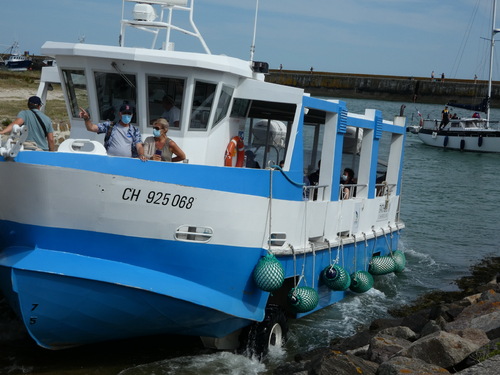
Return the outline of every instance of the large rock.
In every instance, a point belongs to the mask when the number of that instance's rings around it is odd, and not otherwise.
[[[379,364],[367,361],[357,356],[346,354],[326,348],[321,348],[296,356],[296,362],[286,364],[281,366],[274,370],[273,375],[304,375],[308,374],[323,375],[347,375],[356,374],[375,375]]]
[[[424,337],[414,342],[407,348],[402,350],[399,355],[411,358],[418,358],[428,363],[436,365],[444,368],[448,368],[460,362],[481,346],[475,343],[454,334],[443,331],[440,331]]]
[[[468,368],[455,374],[466,375],[498,375],[500,371],[500,354],[493,357]]]
[[[383,329],[378,332],[378,334],[381,334],[388,335],[392,336],[411,341],[416,341],[414,340],[418,339],[418,335],[412,330],[408,327],[402,326],[398,326],[396,327],[392,327]]]
[[[368,345],[371,339],[376,333],[372,331],[361,331],[350,337],[344,338],[337,338],[333,339],[330,343],[330,349],[345,352],[349,350],[353,350]]]
[[[410,346],[411,342],[405,339],[400,338],[380,333],[371,339],[369,348],[367,354],[369,360],[380,364],[388,360],[400,351]]]
[[[413,358],[402,357],[394,357],[380,365],[377,371],[377,375],[399,375],[403,374],[408,375],[418,375],[445,374],[449,374],[449,371],[441,367],[427,363],[419,359]]]
[[[401,325],[404,326],[408,327],[417,333],[420,333],[429,320],[429,316],[430,310],[422,310],[406,317],[402,319]]]
[[[326,356],[320,366],[316,367],[312,373],[320,375],[350,375],[354,374],[375,375],[378,367],[378,364],[371,362],[365,360],[356,356],[335,352],[333,352]]]
[[[370,324],[370,325],[369,329],[372,331],[376,331],[377,332],[383,329],[400,326],[403,319],[402,318],[392,319],[384,318],[380,318],[375,320]]]
[[[495,301],[488,300],[486,301],[481,301],[466,308],[462,312],[456,319],[455,321],[447,323],[445,326],[445,330],[449,332],[451,331],[462,330],[468,328],[473,328],[482,330],[488,335],[489,339],[494,339],[500,337],[500,304]]]

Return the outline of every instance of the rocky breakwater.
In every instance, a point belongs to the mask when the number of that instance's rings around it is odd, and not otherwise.
[[[391,312],[394,318],[376,320],[353,336],[346,338],[337,338],[331,341],[329,347],[319,348],[296,356],[295,361],[281,366],[274,371],[274,375],[330,375],[349,375],[353,374],[382,375],[411,374],[415,375],[456,373],[463,375],[477,374],[486,375],[500,374],[500,257],[486,260],[474,267],[472,276],[463,278],[456,282],[461,291],[455,292],[434,292],[422,297],[412,306],[398,309]]]

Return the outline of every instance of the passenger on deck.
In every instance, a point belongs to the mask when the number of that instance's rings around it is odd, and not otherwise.
[[[25,125],[28,130],[28,135],[25,143],[30,143],[31,148],[36,150],[55,151],[55,144],[53,134],[52,120],[40,110],[42,104],[41,99],[37,96],[33,96],[28,99],[28,110],[23,110],[19,112],[16,119],[3,129],[0,133],[0,135],[10,133],[15,125]],[[28,148],[25,144],[25,149],[29,149]]]
[[[320,169],[321,164],[321,160],[319,161],[318,162],[318,169],[314,172],[308,175],[308,180],[309,178],[310,185],[318,185],[319,181]]]
[[[382,196],[385,194],[387,186],[385,185],[383,185],[386,180],[387,172],[384,172],[382,175],[376,178],[376,195],[378,196]]]
[[[260,168],[260,164],[255,160],[255,156],[254,152],[250,150],[246,150],[245,152],[246,162],[246,168]]]
[[[442,112],[442,119],[439,126],[439,130],[444,129],[449,122],[450,114],[447,106],[446,105]]]
[[[356,187],[351,185],[353,185],[357,183],[357,179],[354,177],[355,175],[354,171],[350,168],[345,168],[343,173],[341,177],[341,184],[345,186],[343,186],[342,195],[342,199],[348,199],[352,197],[356,196]]]
[[[157,161],[162,161],[175,162],[182,161],[186,158],[185,154],[179,146],[174,141],[167,137],[169,125],[166,119],[160,118],[153,123],[153,137],[147,137],[144,142],[144,153],[146,158]],[[171,156],[175,155],[175,157]]]
[[[106,121],[102,123],[93,124],[88,114],[81,106],[79,116],[84,119],[87,130],[100,134],[105,133],[104,145],[107,151],[108,155],[114,156],[131,157],[137,157],[144,161],[148,159],[144,156],[144,151],[141,134],[138,128],[130,124],[134,112],[132,107],[128,104],[124,104],[120,107],[119,114],[120,120],[116,123]]]
[[[309,183],[309,185],[317,186],[319,184],[320,168],[321,164],[321,160],[319,161],[318,162],[318,169],[307,176]],[[316,188],[314,189],[313,190],[313,200],[317,200],[318,194],[318,189]]]
[[[161,117],[167,120],[170,125],[176,128],[180,127],[179,126],[180,116],[180,110],[179,108],[175,106],[175,103],[173,98],[169,96],[165,96],[162,102],[165,109],[166,110],[162,113]]]

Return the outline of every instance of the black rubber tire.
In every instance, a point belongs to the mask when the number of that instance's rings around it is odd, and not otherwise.
[[[283,310],[279,306],[271,305],[266,308],[266,314],[263,321],[254,323],[247,329],[243,331],[242,338],[242,345],[243,353],[249,357],[253,357],[261,360],[268,354],[270,347],[281,347],[286,343],[288,328],[287,318]]]

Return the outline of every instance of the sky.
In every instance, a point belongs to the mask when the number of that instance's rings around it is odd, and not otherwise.
[[[443,73],[450,78],[472,79],[476,75],[481,79],[488,79],[491,30],[491,17],[493,0],[236,0],[195,0],[194,21],[212,54],[221,54],[249,60],[256,22],[254,60],[268,62],[271,69],[277,69],[282,63],[283,69],[298,70],[309,70],[344,73],[429,77],[433,70],[438,77]],[[44,41],[118,45],[123,0],[4,0],[0,14],[0,52],[4,52],[14,42],[19,42],[20,50],[39,55]],[[201,52],[201,43],[186,40],[186,35],[174,32],[171,37],[177,51],[192,48],[197,52]],[[126,41],[135,46],[151,46],[152,34],[135,31],[127,35]],[[500,79],[497,75],[500,53],[495,53],[493,80]],[[131,18],[131,3],[126,2],[125,18]],[[259,6],[255,23],[257,1]]]

